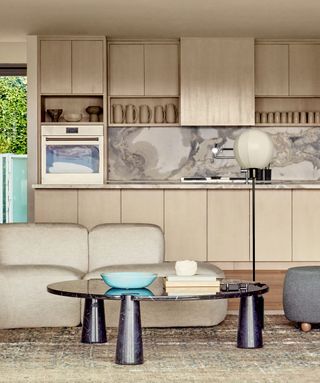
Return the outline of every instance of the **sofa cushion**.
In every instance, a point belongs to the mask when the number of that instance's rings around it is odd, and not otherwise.
[[[164,241],[163,234],[160,228],[156,225],[136,224],[104,224],[94,227],[89,233],[89,271],[105,266],[125,264],[157,263],[163,261],[164,257]]]
[[[31,265],[35,264],[42,265],[55,265],[72,267],[86,273],[88,268],[88,234],[87,229],[79,225],[73,224],[34,224],[30,223],[26,224],[20,224],[6,224],[0,225],[0,264],[5,265]]]
[[[54,266],[36,265],[26,265],[22,266],[0,266],[0,288],[1,292],[0,309],[0,328],[46,327],[65,326],[77,326],[80,322],[80,300],[78,299],[53,295],[47,292],[47,284],[68,280],[81,279],[82,275],[79,271],[70,268]]]

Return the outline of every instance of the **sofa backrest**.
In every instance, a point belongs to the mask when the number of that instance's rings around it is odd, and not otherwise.
[[[157,225],[139,224],[105,224],[94,227],[89,233],[89,272],[104,266],[126,264],[146,264],[163,262],[164,256],[164,237],[161,229]]]
[[[0,265],[29,265],[33,264],[44,265],[49,265],[68,266],[87,273],[88,265],[88,232],[85,227],[75,224],[65,224],[27,223],[25,224],[15,223],[13,224],[4,224],[0,225]]]

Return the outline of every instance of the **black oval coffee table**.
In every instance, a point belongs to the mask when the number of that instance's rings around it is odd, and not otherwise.
[[[143,347],[140,311],[140,301],[190,301],[219,299],[240,298],[240,303],[237,338],[237,348],[258,348],[263,347],[262,331],[263,327],[264,308],[262,295],[268,292],[269,288],[265,283],[221,280],[221,291],[215,294],[207,295],[194,294],[190,295],[174,295],[168,296],[164,287],[164,278],[158,278],[146,289],[121,290],[108,287],[101,279],[64,281],[48,285],[47,290],[51,294],[80,298],[85,298],[85,303],[81,342],[86,343],[107,343],[104,308],[104,300],[121,300],[121,304],[118,333],[116,352],[116,364],[143,364]]]

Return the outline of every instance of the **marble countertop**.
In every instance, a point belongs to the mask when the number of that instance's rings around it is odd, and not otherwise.
[[[145,183],[140,181],[138,182],[112,182],[105,184],[38,184],[32,185],[33,189],[217,189],[217,190],[221,189],[236,190],[241,189],[251,189],[251,184],[226,182],[212,183],[207,183],[205,182],[201,183],[197,182],[193,183],[189,182],[188,183],[180,182],[159,182]],[[261,183],[257,182],[256,187],[258,189],[314,189],[320,189],[320,181],[300,181],[296,180],[292,181],[277,181],[275,180],[270,183]]]

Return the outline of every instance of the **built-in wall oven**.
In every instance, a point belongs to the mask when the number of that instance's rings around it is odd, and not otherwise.
[[[42,181],[43,184],[99,184],[103,183],[104,174],[103,169],[104,148],[103,135],[103,125],[46,125],[41,127],[42,147],[41,169]]]

